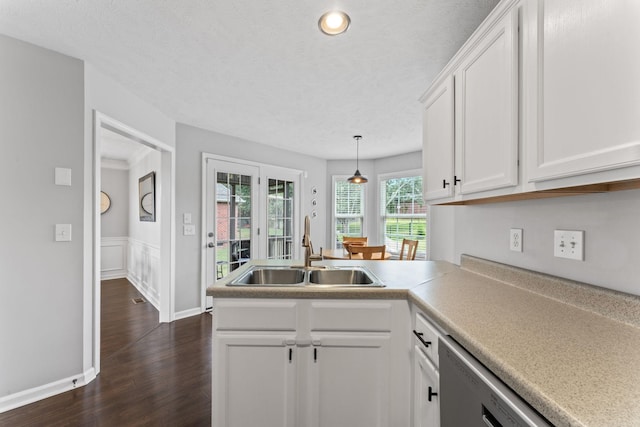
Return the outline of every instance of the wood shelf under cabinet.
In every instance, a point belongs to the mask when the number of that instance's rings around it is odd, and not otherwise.
[[[627,180],[570,187],[568,187],[546,190],[536,191],[477,199],[434,204],[439,206],[472,205],[527,200],[561,197],[591,194],[602,193],[627,190],[640,189],[640,179]]]

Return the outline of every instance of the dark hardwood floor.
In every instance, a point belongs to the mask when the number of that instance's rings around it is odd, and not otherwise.
[[[95,380],[86,386],[7,412],[0,415],[0,426],[209,426],[211,417],[211,315],[205,314],[176,321],[170,324],[158,324],[158,313],[150,303],[133,304],[131,299],[140,296],[136,289],[124,278],[102,282],[101,359],[101,372]]]

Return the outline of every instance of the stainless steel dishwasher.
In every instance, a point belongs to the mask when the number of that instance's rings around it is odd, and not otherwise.
[[[521,398],[449,336],[439,339],[439,351],[440,391],[439,389],[441,427],[475,427],[548,426],[552,425],[536,412]]]

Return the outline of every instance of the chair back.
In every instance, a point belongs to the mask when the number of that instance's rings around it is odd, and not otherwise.
[[[352,245],[366,246],[368,242],[368,238],[366,237],[355,237],[343,236],[342,245],[343,243],[343,247],[348,253],[349,249],[349,246]]]
[[[357,255],[358,254],[362,255],[362,259],[369,260],[375,259],[384,261],[385,257],[386,245],[376,246],[370,246],[348,245],[349,259],[353,259],[353,255]]]
[[[407,251],[406,260],[415,260],[418,243],[418,240],[413,240],[403,239],[399,259],[402,260],[404,259],[405,247]]]

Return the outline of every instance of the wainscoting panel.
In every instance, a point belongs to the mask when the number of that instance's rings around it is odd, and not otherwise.
[[[160,265],[160,248],[135,239],[130,238],[128,252],[128,271],[127,278],[149,302],[159,309]]]
[[[128,237],[103,237],[101,240],[101,279],[104,280],[127,277],[127,265]]]

